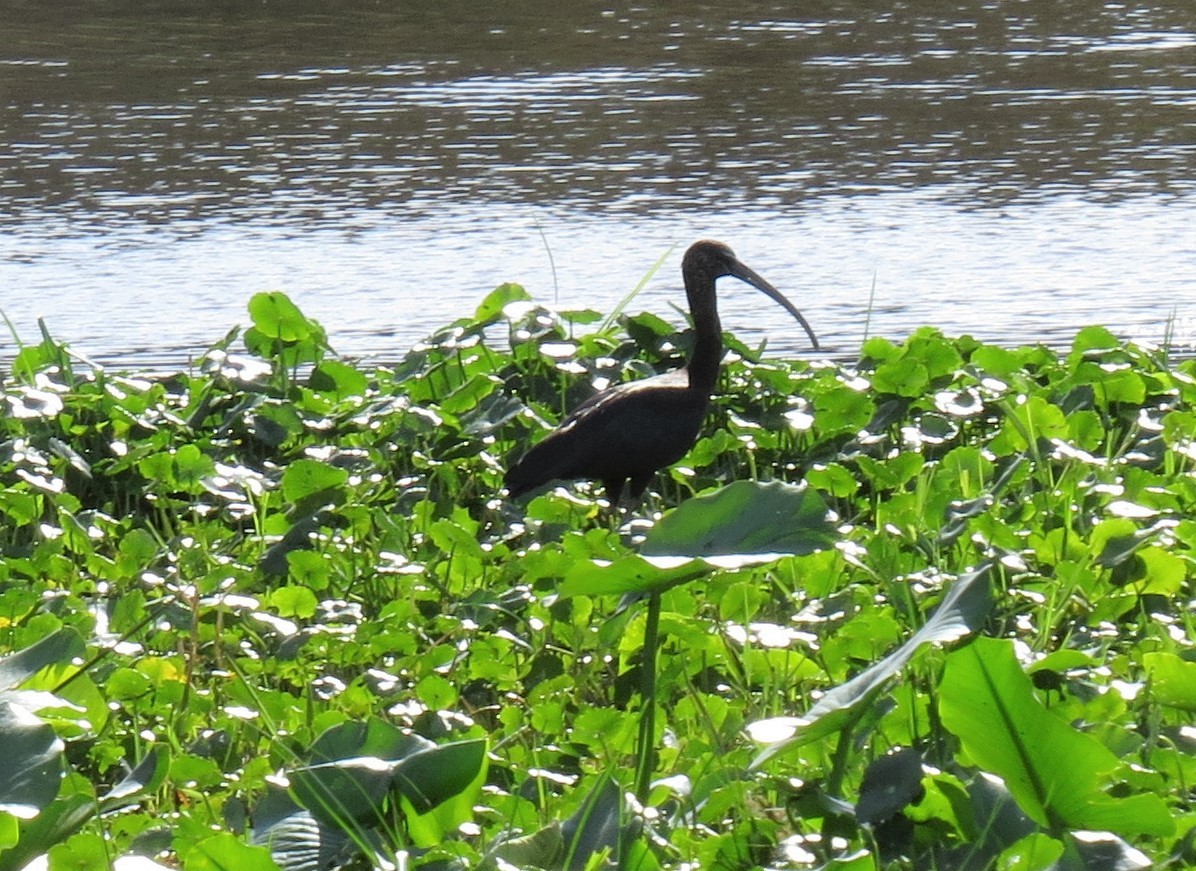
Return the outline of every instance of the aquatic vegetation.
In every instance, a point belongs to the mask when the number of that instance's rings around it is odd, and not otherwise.
[[[691,336],[648,314],[596,331],[597,312],[551,313],[508,284],[390,366],[363,367],[335,356],[322,329],[279,293],[254,296],[249,329],[228,334],[190,371],[160,378],[91,368],[48,335],[20,350],[3,385],[0,486],[0,868],[20,868],[42,855],[50,868],[121,867],[122,856],[184,869],[361,866],[435,868],[665,868],[1096,867],[1191,863],[1196,752],[1192,602],[1196,552],[1196,366],[1086,328],[1063,356],[1041,347],[1001,348],[924,329],[900,343],[873,338],[852,365],[775,359],[734,342],[703,435],[684,459],[654,481],[643,511],[659,517],[615,529],[584,482],[513,504],[498,495],[505,466],[599,383],[641,376],[682,359]],[[646,643],[655,656],[656,717],[641,717],[641,652]],[[654,621],[636,597],[660,592]]]

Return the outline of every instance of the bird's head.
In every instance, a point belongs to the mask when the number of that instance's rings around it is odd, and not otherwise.
[[[692,244],[685,253],[682,264],[683,273],[691,273],[704,276],[712,279],[724,276],[734,276],[744,268],[730,247],[722,242],[711,240],[702,240]]]
[[[714,287],[716,279],[725,276],[734,277],[757,288],[790,312],[805,330],[815,349],[819,348],[818,340],[804,317],[793,304],[768,282],[740,261],[726,244],[711,240],[702,240],[692,244],[685,253],[682,264],[683,275],[691,308],[695,314],[696,323],[698,308],[707,308],[717,329],[717,318]]]

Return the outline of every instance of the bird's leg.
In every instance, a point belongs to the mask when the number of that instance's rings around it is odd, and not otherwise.
[[[604,510],[600,503],[599,516],[603,518],[612,529],[617,529],[623,512],[621,501],[622,492],[624,488],[624,479],[607,478],[602,480],[606,506]]]

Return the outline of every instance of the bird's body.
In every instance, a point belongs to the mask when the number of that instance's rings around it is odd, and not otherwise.
[[[817,339],[799,311],[769,284],[737,260],[727,245],[703,240],[690,246],[681,265],[695,332],[695,345],[688,363],[680,369],[639,381],[616,385],[593,396],[574,409],[556,429],[527,452],[507,473],[504,481],[511,495],[516,497],[551,481],[585,478],[602,481],[611,505],[617,504],[625,483],[630,481],[630,496],[639,497],[656,471],[678,461],[696,442],[717,378],[723,352],[721,329],[716,306],[715,279],[732,275],[756,287],[786,308],[802,324],[817,349]]]
[[[593,396],[577,408],[550,434],[508,471],[505,483],[514,497],[552,480],[586,478],[600,480],[613,503],[629,479],[633,496],[641,493],[654,472],[679,460],[695,442],[709,401],[709,395],[691,389],[685,368],[639,381],[618,385]]]

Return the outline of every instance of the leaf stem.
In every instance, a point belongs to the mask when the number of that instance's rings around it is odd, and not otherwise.
[[[647,803],[655,762],[656,658],[658,644],[661,597],[660,592],[652,592],[649,597],[642,652],[640,689],[642,702],[636,768],[635,795],[641,804]]]

